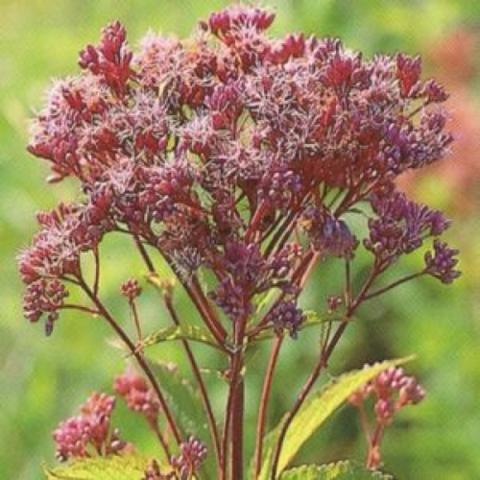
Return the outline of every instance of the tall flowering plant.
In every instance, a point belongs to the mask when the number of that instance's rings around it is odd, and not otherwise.
[[[422,80],[420,58],[401,54],[364,59],[361,54],[347,49],[336,39],[290,34],[279,40],[266,35],[275,14],[258,8],[235,6],[211,15],[188,40],[147,34],[136,54],[128,47],[125,28],[118,21],[104,28],[98,45],[88,45],[79,55],[80,75],[54,83],[45,108],[35,120],[29,151],[51,164],[50,183],[72,176],[78,181],[82,198],[38,215],[40,230],[19,258],[19,269],[25,285],[24,312],[31,323],[43,320],[47,336],[55,330],[61,313],[67,308],[108,323],[137,363],[114,381],[114,390],[130,409],[142,416],[162,448],[156,461],[131,456],[134,449],[111,424],[115,396],[94,393],[76,416],[60,424],[54,433],[59,460],[71,462],[64,475],[78,467],[120,465],[123,473],[131,468],[131,478],[158,479],[220,478],[325,478],[331,467],[309,466],[286,470],[298,449],[336,407],[348,400],[358,408],[368,444],[367,468],[381,467],[380,444],[385,428],[401,407],[421,401],[424,390],[393,361],[371,366],[346,374],[315,393],[314,386],[360,306],[410,280],[429,276],[448,284],[458,277],[456,251],[439,238],[449,225],[442,213],[411,201],[394,186],[396,177],[407,170],[417,170],[444,157],[453,138],[444,129],[446,116],[439,106],[448,96],[435,80]],[[119,288],[133,319],[131,326],[114,315],[102,296],[102,243],[106,236],[119,234],[131,238],[131,253],[143,261],[149,282],[160,290],[172,327],[146,332],[139,301],[143,285],[131,277]],[[267,434],[267,413],[281,347],[317,324],[321,331],[316,363],[279,425]],[[151,344],[177,339],[191,367],[196,396],[201,401],[208,430],[186,426],[176,408],[177,398],[147,353]],[[259,341],[272,344],[258,407],[254,456],[248,467],[243,454],[245,395],[249,378],[248,350]],[[299,303],[307,278],[327,259],[343,265],[338,291],[330,292],[324,312],[304,312]],[[225,358],[220,367],[227,384],[223,412],[216,412],[192,343],[198,341],[214,348]],[[387,281],[385,274],[408,254],[423,249],[425,263],[406,276]],[[184,289],[196,314],[182,319],[172,298],[175,288]],[[370,270],[357,288],[351,278],[364,275],[355,269],[355,256],[362,248],[370,257]],[[160,259],[169,265],[177,284],[157,273]],[[357,471],[359,467],[345,462],[335,466],[337,473]],[[82,301],[69,301],[71,290],[81,291]],[[368,397],[374,397],[374,412],[368,414]],[[93,275],[86,272],[87,258],[94,264]]]

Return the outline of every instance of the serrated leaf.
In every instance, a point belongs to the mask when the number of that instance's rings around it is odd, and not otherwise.
[[[218,349],[219,347],[215,340],[208,330],[198,326],[190,325],[180,325],[182,326],[173,325],[161,329],[145,337],[139,345],[140,350],[141,349],[164,342],[172,341],[185,340],[202,343]]]
[[[67,465],[51,469],[45,468],[45,472],[48,480],[142,480],[148,464],[148,459],[139,455],[126,455],[124,456],[116,456],[89,458],[75,461]]]
[[[353,393],[363,385],[388,368],[404,363],[413,357],[391,360],[364,367],[360,370],[351,371],[331,381],[318,392],[308,399],[294,418],[285,437],[278,464],[277,473],[282,472],[288,465],[303,445],[316,431],[347,399]],[[260,479],[265,480],[269,478],[275,445],[278,437],[283,420],[280,424],[266,436],[264,443],[264,455]]]
[[[281,476],[281,480],[393,480],[393,476],[377,471],[371,471],[362,466],[357,465],[349,461],[342,461],[318,466],[316,465],[305,465],[285,471]]]

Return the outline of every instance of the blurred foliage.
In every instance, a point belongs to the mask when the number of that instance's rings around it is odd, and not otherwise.
[[[85,43],[96,41],[100,27],[116,17],[126,24],[133,45],[149,28],[184,35],[193,29],[196,19],[229,2],[217,0],[0,0],[0,271],[2,280],[0,295],[0,479],[35,480],[41,478],[41,463],[54,461],[50,431],[95,389],[111,390],[112,376],[123,369],[122,353],[106,343],[111,333],[94,319],[65,314],[51,339],[44,338],[41,328],[29,326],[21,314],[21,286],[16,273],[15,255],[35,231],[34,212],[78,195],[74,185],[66,182],[49,189],[44,184],[48,168],[25,153],[31,109],[40,108],[49,79],[76,72],[76,56]],[[446,207],[457,221],[451,229],[450,240],[461,248],[463,277],[449,290],[427,279],[400,287],[378,302],[365,306],[338,350],[329,369],[334,373],[388,357],[417,353],[419,358],[412,366],[428,390],[428,399],[417,408],[407,409],[387,433],[384,448],[387,469],[402,479],[439,478],[449,480],[480,478],[480,459],[477,448],[480,437],[480,360],[478,354],[480,327],[478,287],[480,276],[478,201],[480,178],[474,181],[470,201],[475,207],[465,210],[449,194],[448,173],[438,179],[431,172],[412,188],[416,197],[437,207]],[[378,51],[429,52],[432,45],[455,30],[468,30],[476,34],[480,19],[480,2],[471,0],[280,0],[262,3],[274,5],[279,13],[274,33],[298,30],[325,35],[340,36],[348,46],[363,50],[368,56]],[[345,407],[302,451],[299,461],[315,460],[325,462],[347,457],[361,459],[364,454],[353,409]],[[272,403],[272,424],[289,405],[317,351],[316,335],[308,335],[285,347],[278,374],[279,379]],[[119,240],[108,240],[103,248],[110,261],[102,289],[116,312],[127,315],[117,294],[119,284],[129,276],[144,274],[137,258],[129,257],[129,245]],[[325,264],[304,294],[305,306],[323,311],[327,295],[335,291],[335,268]],[[251,366],[264,365],[267,352],[264,346],[250,360],[251,380],[247,394],[249,427],[246,432],[251,435],[263,370]],[[144,426],[120,407],[117,421],[144,453],[156,453]],[[467,86],[449,85],[454,98],[460,87],[469,100],[455,104],[457,111],[467,104],[469,117],[480,118],[478,101],[472,93],[480,78],[473,73]],[[143,307],[152,330],[166,324],[155,291],[146,296]],[[166,344],[156,348],[159,358],[182,364],[181,350]],[[216,408],[221,408],[226,388],[216,376],[209,378]],[[476,166],[469,175],[478,175],[478,160],[457,155],[451,169],[463,168],[464,161]],[[200,345],[203,365],[208,369],[219,360]],[[182,315],[190,315],[190,307],[180,293],[176,298]],[[479,36],[469,54],[475,66],[480,58]],[[361,278],[367,260],[360,256],[356,261],[357,277]],[[412,257],[401,267],[405,272],[419,261]],[[473,155],[478,149],[466,149]],[[472,133],[467,129],[464,139]]]

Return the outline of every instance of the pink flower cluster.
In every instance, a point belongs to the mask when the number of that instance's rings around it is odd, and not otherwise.
[[[79,415],[70,418],[61,423],[53,433],[53,437],[56,444],[56,455],[59,460],[65,461],[73,457],[78,458],[119,453],[127,445],[119,437],[118,430],[111,427],[111,417],[115,404],[115,398],[102,393],[93,393],[86,402],[81,406]]]
[[[116,393],[124,399],[129,409],[145,416],[149,422],[156,423],[160,407],[158,399],[151,387],[149,386],[144,378],[132,372],[127,372],[115,378],[114,387]]]
[[[417,404],[425,398],[425,390],[419,385],[414,377],[406,375],[403,369],[392,367],[379,374],[375,379],[369,382],[360,390],[352,395],[349,400],[351,404],[358,406],[362,403],[369,397],[373,397],[375,401],[374,409],[377,422],[383,425],[388,425],[392,420],[395,413],[406,405]]]
[[[207,455],[207,447],[200,441],[191,435],[186,441],[182,443],[180,447],[181,451],[179,455],[172,457],[171,461],[172,465],[176,470],[178,474],[178,480],[189,480],[195,472],[197,472]]]
[[[139,284],[137,280],[133,279],[129,279],[121,285],[121,294],[128,299],[129,302],[133,302],[137,297],[141,295],[142,289]]]
[[[391,367],[381,373],[350,397],[348,402],[359,409],[362,422],[362,427],[367,438],[368,445],[367,468],[377,469],[381,463],[381,455],[380,448],[384,433],[384,429],[392,422],[395,414],[404,407],[408,405],[415,405],[421,402],[425,396],[425,391],[413,376],[407,376],[402,368]],[[375,427],[370,430],[365,410],[365,403],[369,397],[374,399],[374,411]]]

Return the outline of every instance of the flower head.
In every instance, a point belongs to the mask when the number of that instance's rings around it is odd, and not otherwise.
[[[83,280],[82,257],[90,252],[98,258],[98,245],[109,232],[123,232],[135,236],[136,245],[158,250],[186,286],[197,282],[203,269],[212,274],[206,295],[234,322],[244,320],[254,312],[255,297],[277,287],[287,296],[281,326],[294,333],[302,316],[290,302],[303,276],[302,254],[336,258],[349,263],[360,244],[350,216],[365,207],[369,232],[362,245],[373,254],[377,274],[385,270],[403,256],[421,247],[427,237],[439,237],[449,224],[441,213],[413,202],[394,188],[396,178],[405,171],[424,167],[447,154],[452,138],[446,128],[446,115],[440,107],[447,95],[442,86],[432,79],[423,80],[420,58],[402,54],[367,57],[349,49],[338,39],[290,34],[275,40],[267,33],[276,15],[262,8],[234,5],[210,15],[190,39],[180,39],[149,33],[136,53],[128,46],[126,29],[117,21],[103,28],[98,45],[89,45],[80,53],[81,74],[54,84],[45,107],[34,122],[29,152],[50,162],[53,182],[69,176],[78,180],[82,194],[78,202],[39,216],[41,230],[19,258],[19,268],[27,289],[24,312],[33,322],[46,312],[49,332],[65,297],[66,282]],[[426,258],[425,272],[447,283],[456,278],[454,251],[438,243]],[[297,256],[285,247],[294,236],[300,248]],[[131,300],[138,292],[129,284],[123,293]]]
[[[272,309],[268,316],[269,319],[273,325],[275,331],[279,334],[283,333],[283,331],[287,331],[292,338],[296,338],[299,330],[305,318],[303,311],[299,309],[294,301],[282,301]]]
[[[121,285],[121,292],[123,296],[127,298],[129,302],[132,302],[141,294],[142,290],[137,280],[133,279],[129,279]]]

